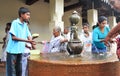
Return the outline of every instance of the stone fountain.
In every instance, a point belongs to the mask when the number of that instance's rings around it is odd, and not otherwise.
[[[76,25],[79,21],[80,19],[80,18],[77,12],[75,10],[70,17],[69,19],[71,24],[70,29],[71,27],[70,36],[70,41],[68,43],[67,47],[67,51],[68,51],[70,55],[76,55],[81,53],[83,49],[83,45],[79,38],[78,37],[78,29]]]
[[[78,56],[72,57],[69,56],[65,53],[48,53],[44,54],[36,55],[31,55],[31,58],[29,60],[29,76],[120,76],[120,63],[117,58],[116,54],[112,53],[114,54],[103,56],[95,56],[90,53],[84,53],[86,54],[82,56]],[[73,12],[71,18],[70,16],[71,28],[71,38],[68,44],[67,48],[70,55],[77,55],[81,53],[82,51],[83,44],[81,42],[78,38],[77,32],[77,28],[76,25],[80,19],[76,12]]]

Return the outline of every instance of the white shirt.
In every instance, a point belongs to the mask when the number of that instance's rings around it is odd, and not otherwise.
[[[61,44],[61,46],[60,50],[63,51],[67,51],[67,46],[68,42],[65,42]],[[68,34],[64,34],[63,37],[63,38],[68,40],[69,42],[70,38],[70,31]]]
[[[30,53],[30,48],[25,47],[25,49],[24,53]],[[32,47],[30,43],[26,43],[27,46]]]
[[[56,37],[52,38],[49,44],[49,51],[47,52],[53,52],[51,53],[56,52],[60,52],[60,48],[61,42],[60,42],[62,38],[63,40],[63,37],[61,36]]]
[[[89,35],[90,36],[86,37],[84,32],[82,32],[80,36],[80,40],[82,41],[84,45],[83,50],[86,51],[91,52],[92,40],[92,35],[89,31]]]

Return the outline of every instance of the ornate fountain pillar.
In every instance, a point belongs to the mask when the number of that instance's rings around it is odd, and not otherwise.
[[[64,22],[62,21],[62,17],[64,13],[64,0],[50,0],[50,18],[49,27],[51,32],[54,26],[60,26],[63,32],[64,25]]]
[[[90,25],[90,30],[92,30],[92,26],[93,26],[94,24],[95,26],[98,21],[98,11],[95,9],[91,9],[87,11],[87,18]]]
[[[74,11],[70,17],[69,19],[71,24],[70,27],[70,41],[68,41],[67,48],[67,52],[68,50],[69,54],[75,56],[73,55],[77,55],[81,54],[81,53],[83,49],[83,45],[80,39],[79,38],[78,33],[78,29],[76,25],[76,23],[77,25],[80,19],[80,15],[79,17],[78,12]]]
[[[114,16],[109,16],[108,19],[108,23],[110,27],[111,28],[115,26],[116,25],[117,25],[116,21],[116,17]]]

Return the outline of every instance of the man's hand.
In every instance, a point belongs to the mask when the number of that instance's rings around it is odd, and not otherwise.
[[[106,37],[105,39],[101,40],[101,42],[104,42],[106,46],[110,46],[109,42],[111,42],[111,41],[110,37]]]
[[[26,44],[26,47],[31,50],[32,48],[30,43],[30,45]]]
[[[28,40],[29,44],[30,42],[32,46],[32,49],[36,49],[35,44],[36,46],[36,42],[32,40]]]

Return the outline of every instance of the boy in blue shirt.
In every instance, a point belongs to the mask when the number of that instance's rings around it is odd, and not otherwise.
[[[27,8],[23,7],[21,7],[18,12],[19,16],[20,17],[15,20],[14,19],[11,25],[11,28],[9,32],[10,37],[8,43],[6,50],[7,51],[7,55],[6,68],[6,73],[7,75],[5,76],[21,76],[22,71],[21,68],[22,70],[21,63],[22,54],[24,51],[25,47],[25,43],[27,42],[32,44],[33,46],[34,42],[31,38],[30,35],[30,34],[26,21],[28,21],[30,17],[30,12]]]

